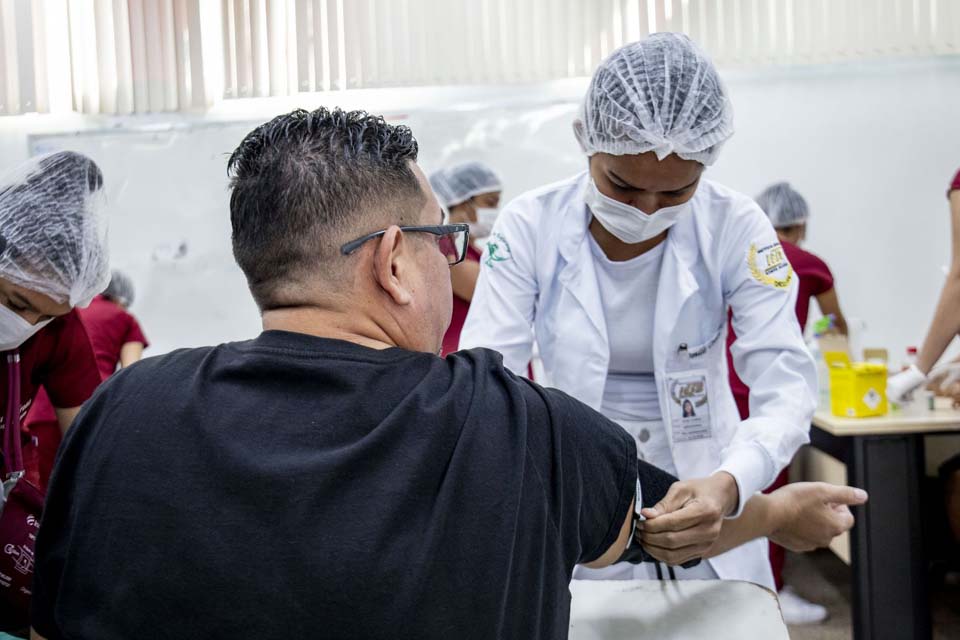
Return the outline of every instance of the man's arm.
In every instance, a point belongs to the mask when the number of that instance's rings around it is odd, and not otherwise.
[[[817,482],[792,483],[769,494],[756,494],[749,500],[739,518],[724,520],[718,537],[709,543],[709,531],[679,527],[674,521],[690,517],[682,509],[673,513],[663,513],[659,506],[642,511],[647,520],[638,524],[638,536],[646,551],[657,559],[672,565],[678,565],[697,557],[713,557],[759,537],[766,537],[792,551],[803,552],[828,545],[833,538],[850,529],[855,522],[848,506],[865,504],[868,495],[860,489]]]
[[[634,508],[634,501],[631,504],[616,541],[598,558],[591,562],[582,565],[592,569],[603,568],[616,562],[622,555],[628,544],[633,527],[632,527]]]
[[[662,516],[669,513],[680,512],[669,520],[683,531],[683,539],[687,542],[685,551],[693,558],[703,557],[715,543],[721,531],[725,515],[732,507],[726,506],[715,496],[710,493],[712,483],[727,483],[733,487],[737,486],[734,479],[723,471],[713,477],[679,482],[676,477],[644,461],[637,460],[637,489],[640,495],[635,495],[634,501],[640,501],[644,516],[654,513],[653,509]],[[650,553],[639,553],[643,545],[636,539],[636,549],[629,550],[629,558],[625,551],[622,560],[635,563],[649,560]]]
[[[637,488],[639,495],[634,495],[634,503],[640,500],[644,515],[653,513],[650,508],[656,509],[661,515],[673,512],[680,512],[673,519],[676,526],[682,527],[684,538],[687,542],[685,551],[693,558],[703,557],[715,543],[721,532],[724,516],[733,506],[724,505],[708,491],[712,482],[725,482],[735,487],[735,480],[726,473],[716,474],[725,478],[716,477],[679,482],[674,476],[644,461],[637,460]],[[643,554],[631,553],[629,558],[624,557],[628,540],[611,548],[610,554],[619,553],[615,558],[635,562],[647,560]],[[632,528],[634,514],[630,513],[624,526]],[[641,546],[638,539],[634,544]]]

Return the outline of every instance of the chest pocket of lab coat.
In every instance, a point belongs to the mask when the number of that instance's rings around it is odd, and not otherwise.
[[[710,443],[717,440],[726,441],[729,434],[717,432],[728,422],[724,418],[726,410],[725,403],[728,385],[722,364],[725,344],[725,324],[707,332],[705,338],[692,342],[679,342],[667,362],[664,391],[666,395],[669,424],[674,445],[688,448],[705,449],[700,455],[716,453],[716,445]],[[688,407],[692,413],[686,413]]]
[[[691,368],[710,368],[707,363],[715,363],[718,343],[722,347],[726,343],[721,339],[725,336],[726,323],[725,323],[706,332],[707,338],[696,344],[687,344],[687,352],[688,360]]]
[[[727,320],[726,311],[721,301],[708,300],[696,295],[688,301],[683,310],[672,333],[672,342],[666,363],[668,371],[680,369],[704,369],[709,371],[712,376],[721,373],[717,366],[723,364],[725,355],[724,351]],[[686,357],[676,357],[684,345],[686,353]]]

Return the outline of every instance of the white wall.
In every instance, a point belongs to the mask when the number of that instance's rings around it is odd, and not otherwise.
[[[507,197],[579,170],[585,165],[569,129],[585,80],[543,86],[519,88],[453,88],[438,90],[377,90],[286,100],[255,100],[223,104],[209,114],[117,119],[19,117],[0,119],[0,169],[28,156],[27,136],[32,133],[67,132],[90,129],[96,133],[36,137],[37,148],[75,148],[89,153],[103,165],[113,206],[112,248],[117,264],[134,274],[142,294],[134,309],[141,317],[159,353],[179,345],[193,345],[249,336],[257,331],[256,314],[229,254],[225,158],[250,125],[295,106],[338,105],[381,112],[412,127],[421,144],[421,163],[429,170],[447,162],[479,157],[499,169],[507,180]],[[960,163],[960,57],[726,74],[736,110],[737,133],[708,175],[752,195],[773,180],[788,179],[807,196],[813,210],[807,245],[832,265],[846,314],[865,320],[864,344],[889,347],[894,355],[921,341],[942,281],[941,266],[947,263],[949,223],[943,190]],[[172,257],[181,238],[189,245],[186,257]],[[145,125],[175,129],[130,134]]]
[[[0,119],[0,171],[34,154],[69,148],[91,156],[103,170],[110,211],[110,248],[112,263],[132,276],[139,292],[132,310],[139,317],[152,344],[149,353],[251,337],[259,333],[259,317],[231,255],[226,166],[228,156],[247,132],[264,120],[298,106],[312,108],[321,102],[318,97],[296,101],[271,99],[228,104],[207,115],[183,114],[144,118],[24,117]],[[429,171],[451,157],[484,157],[510,175],[557,155],[549,141],[566,137],[572,101],[582,90],[582,81],[527,89],[467,88],[421,91],[366,91],[324,96],[323,104],[353,108],[364,107],[410,125],[420,135],[422,165]],[[529,172],[525,185],[532,186],[570,171],[546,166],[539,173]],[[541,113],[553,116],[555,100],[562,100],[562,117],[554,117],[545,129],[530,119]],[[580,159],[573,148],[568,161]]]
[[[826,260],[835,273],[840,300],[847,314],[862,319],[866,325],[862,341],[865,346],[887,346],[899,361],[907,346],[921,344],[943,280],[942,267],[949,262],[949,213],[944,191],[960,165],[960,57],[947,59],[736,75],[729,80],[736,108],[737,131],[711,175],[751,195],[773,180],[788,179],[806,196],[812,209],[807,246]]]

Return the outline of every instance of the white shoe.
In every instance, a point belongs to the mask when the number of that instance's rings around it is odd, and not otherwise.
[[[791,587],[785,587],[778,593],[782,614],[785,622],[790,625],[818,624],[826,620],[828,616],[828,610],[823,606],[808,601],[799,596]]]

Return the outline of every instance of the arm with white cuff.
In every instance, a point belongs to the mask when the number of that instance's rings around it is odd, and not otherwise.
[[[903,402],[911,398],[913,392],[927,382],[925,372],[930,372],[955,336],[960,332],[960,261],[960,185],[960,171],[948,192],[951,214],[951,265],[942,289],[935,313],[920,351],[917,364],[893,376],[888,380],[887,391],[888,399],[894,402]]]
[[[785,256],[774,230],[761,210],[752,204],[749,211],[740,212],[727,228],[721,243],[726,249],[723,270],[724,295],[732,310],[733,327],[737,336],[731,352],[737,373],[750,390],[750,417],[739,424],[729,445],[722,451],[719,469],[733,476],[739,488],[740,502],[734,516],[738,516],[751,496],[769,486],[802,445],[809,441],[809,430],[816,403],[817,377],[815,363],[804,342],[795,311],[799,279]]]
[[[768,537],[792,551],[801,552],[827,546],[833,538],[852,528],[854,520],[849,507],[865,503],[868,495],[858,488],[820,483],[803,482],[787,485],[768,495],[758,494],[747,500],[740,518],[723,520],[716,529],[694,529],[674,526],[670,521],[684,516],[681,512],[664,509],[671,488],[680,484],[671,474],[638,460],[638,473],[633,534],[619,560],[634,563],[662,561],[667,564],[689,568],[699,564],[701,558],[711,558],[759,537]]]

